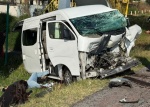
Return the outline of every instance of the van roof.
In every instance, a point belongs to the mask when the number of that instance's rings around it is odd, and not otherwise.
[[[95,14],[107,12],[114,10],[117,10],[115,9],[111,9],[111,8],[104,5],[89,5],[85,6],[82,6],[69,8],[58,10],[51,12],[41,15],[34,17],[28,18],[24,20],[23,28],[24,30],[30,28],[38,27],[39,25],[40,20],[54,17],[55,17],[55,15],[57,20],[57,16],[63,19],[63,21],[65,17],[66,20],[70,19],[84,16]],[[61,17],[62,15],[63,17]]]
[[[24,20],[28,20],[28,22],[31,18],[31,20],[34,19],[43,19],[49,17],[54,16],[58,14],[60,14],[64,15],[68,17],[68,19],[70,19],[83,16],[94,14],[106,12],[114,10],[115,9],[111,9],[111,8],[104,5],[89,5],[85,6],[82,6],[69,8],[58,10],[51,12],[41,15],[34,17],[32,17]]]
[[[88,5],[86,6],[82,6],[70,8],[59,10],[65,13],[68,17],[69,19],[83,16],[94,14],[106,12],[114,10],[112,9],[111,8],[104,5]]]

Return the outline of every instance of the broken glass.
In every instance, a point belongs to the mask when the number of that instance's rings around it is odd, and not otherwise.
[[[118,10],[113,10],[113,11],[101,13],[99,14],[97,14],[86,16],[70,19],[70,20],[75,27],[79,33],[80,35],[85,36],[100,35],[104,33],[112,31],[123,28],[127,26],[126,19]]]

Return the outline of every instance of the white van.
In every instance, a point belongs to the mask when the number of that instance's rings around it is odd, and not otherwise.
[[[29,73],[38,72],[49,70],[50,74],[49,77],[56,79],[63,80],[67,83],[71,83],[74,78],[79,78],[86,79],[86,78],[99,76],[102,78],[124,71],[138,64],[138,62],[136,59],[129,57],[130,51],[133,46],[136,39],[142,32],[141,28],[137,24],[130,27],[127,27],[126,19],[118,10],[107,7],[103,5],[90,5],[88,6],[84,6],[69,8],[58,10],[38,16],[29,18],[24,20],[22,30],[22,49],[23,61],[25,68]]]

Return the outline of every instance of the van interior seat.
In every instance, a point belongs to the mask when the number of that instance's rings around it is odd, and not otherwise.
[[[42,33],[42,39],[44,51],[45,58],[48,59],[47,49],[46,42],[46,30],[43,30]]]

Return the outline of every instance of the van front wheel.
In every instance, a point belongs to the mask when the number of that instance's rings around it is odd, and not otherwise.
[[[69,85],[73,82],[73,78],[70,72],[66,67],[64,71],[64,77],[63,75],[64,79],[64,83],[67,85]]]

